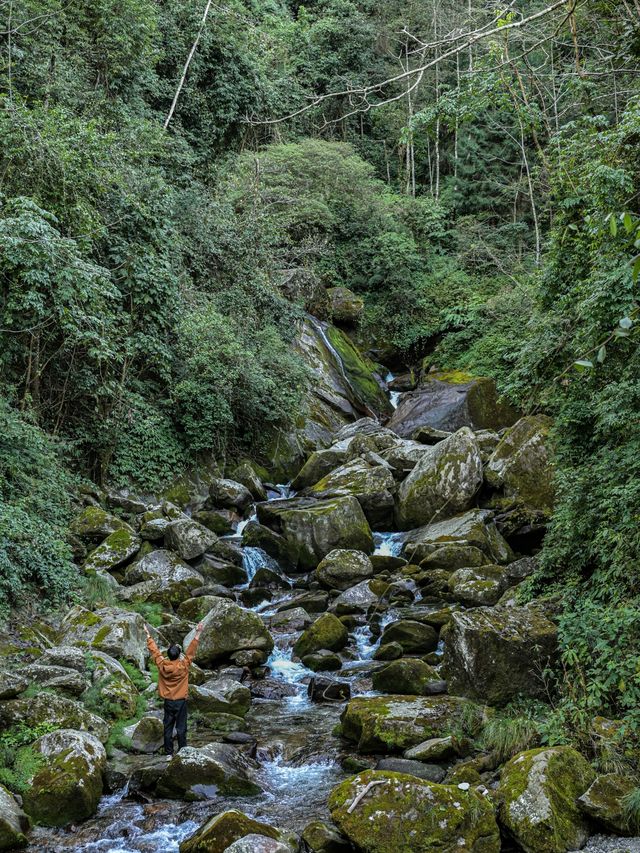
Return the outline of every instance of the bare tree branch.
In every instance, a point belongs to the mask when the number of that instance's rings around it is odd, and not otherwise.
[[[185,81],[188,70],[198,45],[200,39],[205,27],[210,8],[212,4],[212,0],[208,0],[203,15],[197,34],[184,66],[182,74],[169,111],[164,123],[164,129],[167,129],[175,111],[176,106]]]

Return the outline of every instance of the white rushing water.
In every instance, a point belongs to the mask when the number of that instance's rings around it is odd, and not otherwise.
[[[401,392],[393,391],[389,391],[389,400],[392,407],[396,409],[398,405]],[[387,391],[389,383],[393,381],[395,377],[393,373],[389,372],[386,377],[385,381],[387,385]]]
[[[283,575],[277,561],[266,553],[263,549],[256,547],[249,547],[245,546],[242,550],[243,556],[243,567],[247,573],[249,583],[254,578],[257,571],[261,568],[266,568],[275,572],[279,575]]]
[[[400,532],[374,532],[373,536],[375,548],[374,555],[387,556],[395,557],[399,556],[403,546],[405,538],[405,534]]]

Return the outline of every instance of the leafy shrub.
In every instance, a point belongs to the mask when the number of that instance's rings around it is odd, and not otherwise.
[[[4,731],[0,736],[0,783],[15,793],[22,794],[27,789],[30,778],[38,771],[45,761],[44,757],[35,753],[30,746],[37,738],[56,730],[56,726],[48,723],[44,723],[33,727],[20,723]]]

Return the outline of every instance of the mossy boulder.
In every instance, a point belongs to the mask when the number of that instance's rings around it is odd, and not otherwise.
[[[302,833],[302,839],[311,853],[352,853],[353,848],[348,840],[342,835],[337,830],[333,825],[327,822],[319,820],[312,820],[304,829]]]
[[[267,500],[267,491],[262,482],[261,474],[258,470],[257,466],[248,459],[238,465],[233,471],[232,476],[233,480],[244,486],[251,494],[256,501],[262,501]],[[264,476],[267,472],[262,472]]]
[[[326,289],[326,293],[329,300],[329,311],[334,322],[348,326],[355,326],[364,313],[364,300],[348,288],[339,286]]]
[[[246,686],[233,679],[221,677],[216,679],[212,679],[200,685],[190,685],[189,696],[191,706],[201,711],[209,713],[226,713],[241,717],[245,716],[251,706],[251,692]]]
[[[332,608],[339,615],[346,615],[356,613],[367,613],[371,607],[378,603],[380,599],[380,595],[377,589],[378,584],[374,581],[370,580],[364,580],[341,593],[332,603]]]
[[[192,519],[186,518],[173,521],[165,529],[165,541],[168,548],[178,553],[183,560],[191,560],[200,556],[217,542],[217,535],[203,525]]]
[[[88,818],[96,812],[103,788],[102,776],[107,760],[106,751],[99,739],[86,732],[63,729],[40,737],[32,746],[34,753],[42,757],[43,763],[34,775],[24,796],[24,809],[35,822],[51,826],[62,826]]]
[[[373,656],[375,660],[384,661],[391,661],[396,660],[402,657],[405,652],[399,642],[381,643],[375,651]]]
[[[140,538],[126,528],[122,528],[112,533],[95,549],[89,554],[84,564],[85,572],[113,571],[133,559],[139,550],[141,543]]]
[[[0,669],[0,701],[15,698],[26,690],[29,683],[23,674],[4,669]]]
[[[475,436],[469,428],[463,428],[445,440],[430,448],[426,448],[420,460],[402,483],[398,491],[397,522],[400,530],[410,530],[442,518],[454,516],[470,508],[483,479],[482,464]]]
[[[450,736],[459,726],[462,720],[473,721],[479,725],[483,720],[484,711],[482,707],[459,697],[447,696],[418,697],[399,695],[377,697],[357,697],[349,701],[341,716],[342,736],[358,744],[359,752],[394,752],[403,751],[429,738]]]
[[[444,647],[444,668],[451,693],[482,700],[492,705],[502,705],[519,696],[543,699],[547,697],[546,686],[542,678],[543,671],[555,662],[557,651],[557,627],[534,607],[481,607],[470,610],[454,612],[448,625],[443,629]]]
[[[553,507],[554,495],[553,469],[550,457],[548,436],[552,423],[551,419],[542,415],[532,415],[522,418],[504,434],[489,460],[486,467],[485,476],[490,485],[502,489],[507,497],[518,498],[529,508],[550,514]]]
[[[287,562],[301,571],[314,569],[325,556],[335,549],[355,549],[370,555],[374,549],[373,535],[357,497],[349,496],[328,500],[315,500],[311,498],[290,499],[259,504],[257,508],[259,522],[270,527],[284,538],[287,544]]]
[[[9,851],[25,848],[28,843],[27,835],[30,828],[30,820],[9,791],[0,784],[0,851]]]
[[[207,528],[218,536],[231,535],[240,520],[240,516],[233,510],[212,510],[200,510],[192,514],[193,519]]]
[[[360,582],[373,577],[373,567],[368,555],[360,551],[349,549],[334,549],[319,564],[315,573],[316,579],[325,587],[329,589],[347,590]]]
[[[456,738],[452,736],[447,737],[431,738],[404,751],[404,757],[408,759],[421,761],[431,763],[438,763],[448,761],[456,757],[458,753],[458,742]]]
[[[319,482],[327,475],[346,461],[348,449],[346,441],[333,446],[313,451],[291,483],[292,488],[298,492]]]
[[[420,567],[426,569],[434,569],[452,572],[462,568],[486,566],[490,561],[486,553],[472,545],[454,544],[446,545],[438,546],[421,561]]]
[[[468,568],[461,568],[452,573],[449,577],[448,585],[451,596],[454,600],[468,607],[485,606],[490,606],[497,603],[508,585],[508,580],[504,567],[493,565],[485,565],[480,567]]]
[[[304,492],[318,498],[333,498],[353,495],[357,498],[371,527],[375,529],[389,529],[392,523],[394,508],[394,496],[396,485],[393,475],[387,466],[380,464],[370,464],[362,458],[356,458],[333,470]]]
[[[180,844],[179,853],[225,853],[228,847],[237,840],[252,834],[278,839],[280,833],[276,828],[255,820],[236,810],[231,810],[215,815],[205,823],[191,836]]]
[[[24,668],[24,672],[30,682],[38,685],[44,689],[53,690],[72,697],[76,697],[83,693],[87,686],[86,678],[74,669],[58,666],[41,664],[37,662]]]
[[[145,754],[151,754],[159,751],[163,744],[163,726],[162,721],[158,717],[150,716],[145,716],[132,726],[130,731],[125,730],[125,734],[128,734],[131,743],[130,747],[133,752]]]
[[[471,790],[463,792],[455,787],[441,785],[403,773],[369,770],[348,779],[333,789],[328,800],[332,819],[344,835],[360,850],[369,853],[429,853],[436,850],[442,853],[458,853],[463,850],[473,853],[500,853],[500,835],[490,800]]]
[[[338,651],[345,647],[348,641],[348,631],[341,621],[332,613],[324,613],[314,623],[301,634],[294,646],[294,653],[301,658],[323,649],[334,651]]]
[[[98,609],[94,613],[78,604],[68,612],[61,625],[59,640],[66,645],[72,645],[90,651],[94,649],[103,652],[115,658],[123,658],[134,664],[140,669],[144,669],[147,656],[146,637],[144,630],[144,621],[140,615],[133,612],[110,607]]]
[[[123,520],[107,512],[99,507],[88,506],[70,523],[70,530],[75,535],[88,540],[100,542],[117,530],[125,530],[134,535],[134,529]]]
[[[274,645],[273,639],[259,616],[253,612],[242,608],[233,602],[226,599],[218,598],[203,620],[203,629],[195,659],[197,664],[204,667],[210,667],[221,661],[229,658],[237,652],[245,650],[256,650],[266,660]],[[194,635],[194,630],[183,640],[186,649]]]
[[[94,735],[102,742],[106,742],[109,735],[109,726],[101,717],[88,711],[78,702],[55,694],[42,692],[30,698],[19,698],[0,703],[0,728],[23,724],[31,728],[44,724],[61,728],[87,732]]]
[[[414,695],[420,696],[433,694],[433,684],[439,682],[440,678],[435,669],[420,659],[403,658],[392,662],[373,673],[373,688],[378,691],[391,694]]]
[[[634,781],[617,773],[609,773],[597,776],[586,792],[578,798],[578,805],[581,811],[601,826],[605,830],[624,836],[632,834],[622,800],[636,788]]]
[[[476,430],[496,430],[514,423],[518,413],[510,406],[499,399],[493,379],[484,377],[475,377],[461,371],[450,371],[432,375],[415,390],[404,394],[387,426],[403,438],[410,438],[420,426],[452,432],[466,426]]]
[[[499,791],[499,821],[526,853],[561,853],[582,848],[589,835],[587,818],[578,808],[578,801],[595,779],[595,773],[585,758],[572,748],[564,746],[529,750],[519,754],[509,761],[502,770]]]
[[[156,794],[161,797],[191,801],[211,799],[217,794],[228,796],[249,796],[259,794],[261,789],[252,778],[257,765],[230,744],[211,743],[201,747],[185,747],[172,757],[156,785]]]
[[[125,574],[124,583],[131,588],[129,598],[155,601],[174,606],[191,597],[192,590],[204,585],[204,578],[202,574],[182,560],[177,553],[164,549],[158,549],[150,552],[129,566]],[[141,585],[146,583],[146,587]]]
[[[438,549],[446,545],[454,545],[471,546],[483,552],[491,563],[504,564],[512,562],[514,558],[511,548],[496,528],[492,512],[488,510],[473,509],[454,517],[418,528],[406,535],[402,555],[413,563],[419,564]]]
[[[248,507],[253,501],[252,494],[246,486],[231,479],[217,478],[211,483],[209,489],[209,498],[211,505],[215,508],[234,508],[242,511]]]
[[[306,655],[302,658],[303,665],[308,669],[314,672],[332,672],[342,669],[342,662],[339,656],[331,651],[322,649],[316,652]]]
[[[438,641],[438,635],[434,628],[421,622],[405,619],[390,623],[385,629],[381,639],[382,644],[396,642],[400,644],[406,654],[424,654],[436,649]]]

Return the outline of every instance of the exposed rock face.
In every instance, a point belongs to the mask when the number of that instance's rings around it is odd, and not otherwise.
[[[449,578],[449,590],[454,600],[470,607],[495,605],[499,600],[508,585],[508,580],[504,567],[492,565],[485,565],[480,567],[470,568],[461,568],[452,573]]]
[[[267,499],[267,492],[261,480],[260,474],[258,472],[255,465],[250,461],[246,460],[236,467],[233,472],[233,479],[248,489],[252,496],[257,501],[262,501]]]
[[[131,747],[135,752],[140,753],[151,754],[156,752],[163,746],[163,726],[162,722],[158,717],[148,716],[142,718],[139,722],[132,726],[131,731],[124,730],[129,736],[131,740]]]
[[[341,717],[343,736],[356,743],[360,752],[389,752],[402,751],[429,738],[447,736],[456,728],[463,715],[474,716],[480,721],[483,716],[483,709],[464,699],[450,696],[420,697],[393,695],[381,697],[356,697],[348,703]]]
[[[141,543],[139,537],[126,528],[122,528],[111,533],[94,551],[89,554],[84,564],[84,570],[88,573],[92,571],[112,571],[125,564],[135,556],[139,549]]]
[[[248,711],[251,703],[251,694],[249,689],[241,683],[230,678],[225,677],[210,680],[201,685],[191,685],[189,693],[190,700],[192,707],[205,712],[232,714],[243,718]]]
[[[373,539],[369,525],[357,499],[351,496],[328,500],[294,499],[258,504],[257,510],[260,522],[271,527],[286,540],[289,563],[300,570],[314,569],[324,557],[335,549],[353,549],[371,553],[374,548]]]
[[[147,655],[144,621],[139,614],[115,608],[103,608],[92,612],[78,605],[69,611],[62,623],[60,639],[64,644],[103,652],[116,658],[124,658],[130,661],[140,669],[144,669]]]
[[[343,592],[333,601],[332,608],[338,616],[358,612],[367,613],[370,607],[374,606],[378,602],[380,598],[375,589],[376,585],[376,581],[365,580],[351,587]]]
[[[451,432],[466,426],[476,430],[490,429],[494,430],[514,423],[518,415],[510,406],[498,402],[495,384],[490,378],[475,378],[467,374],[453,373],[435,374],[414,391],[404,394],[387,426],[403,438],[410,438],[418,428],[427,426]]]
[[[265,660],[273,648],[273,639],[258,615],[242,608],[229,600],[219,598],[203,620],[203,629],[195,660],[200,666],[209,667],[241,650],[257,650]],[[184,646],[187,647],[194,635],[194,630],[184,639]]]
[[[323,649],[334,651],[339,651],[348,643],[348,633],[346,628],[334,614],[324,613],[312,625],[303,632],[294,646],[294,653],[301,658]]]
[[[372,465],[362,459],[353,459],[342,466],[333,470],[308,489],[306,493],[319,498],[333,498],[353,495],[357,498],[370,525],[375,529],[388,529],[392,523],[394,507],[394,495],[396,488],[394,477],[388,468],[380,464]]]
[[[253,502],[253,498],[248,488],[244,485],[229,479],[218,478],[211,483],[209,490],[210,500],[214,507],[231,508],[243,510]]]
[[[327,289],[327,296],[329,299],[329,310],[334,322],[347,326],[355,326],[364,312],[364,303],[363,299],[346,287],[339,286]]]
[[[332,551],[321,561],[316,570],[315,576],[322,585],[329,589],[348,590],[360,581],[373,577],[373,567],[371,561],[367,555],[360,551],[343,549],[337,549]]]
[[[438,642],[438,636],[433,627],[414,620],[407,619],[394,622],[387,626],[380,641],[384,644],[396,642],[401,645],[405,653],[412,654],[422,654],[435,650]]]
[[[98,507],[91,506],[84,509],[72,522],[70,526],[72,533],[87,540],[100,542],[117,530],[127,530],[130,534],[134,533],[133,528],[126,522]]]
[[[86,819],[96,811],[103,790],[102,773],[106,765],[106,752],[100,740],[86,732],[63,729],[46,735],[36,740],[32,747],[35,753],[41,755],[44,760],[43,766],[36,772],[24,797],[24,809],[36,822],[52,826],[63,826],[71,822]]]
[[[456,787],[435,784],[407,774],[373,770],[366,771],[348,779],[331,792],[329,803],[332,818],[340,830],[358,849],[372,853],[388,853],[392,851],[418,853],[430,853],[435,850],[445,853],[458,853],[461,849],[473,853],[497,853],[500,849],[500,836],[491,804],[487,799],[470,790],[463,792]],[[356,799],[366,790],[371,785],[355,808],[351,808]]]
[[[261,789],[251,778],[255,765],[230,744],[212,743],[199,748],[185,747],[172,757],[157,783],[156,791],[159,796],[171,798],[185,799],[189,801],[206,800],[218,792],[224,795],[251,795],[259,793]]]
[[[191,560],[200,556],[217,541],[217,536],[203,525],[190,519],[180,519],[170,523],[165,532],[165,540],[168,547],[179,554],[185,560]]]
[[[582,848],[589,835],[586,818],[579,810],[577,802],[594,780],[595,772],[584,758],[571,747],[555,747],[525,751],[509,761],[502,771],[499,792],[499,820],[526,853],[561,853]]]
[[[102,742],[106,742],[109,735],[109,728],[107,723],[100,717],[86,710],[79,702],[49,693],[41,693],[29,699],[19,698],[0,703],[0,725],[8,727],[22,723],[32,728],[44,723],[93,734]]]
[[[435,669],[421,659],[404,658],[390,663],[381,669],[373,672],[373,684],[374,690],[391,694],[400,694],[424,696],[444,692],[442,689],[435,689],[435,684],[441,684],[441,680]]]
[[[21,674],[7,670],[1,668],[0,673],[0,701],[15,698],[27,689],[28,685],[28,681]]]
[[[601,826],[608,831],[624,836],[632,834],[624,811],[623,800],[635,787],[634,783],[630,778],[614,773],[608,773],[597,777],[586,792],[578,800],[578,805],[582,812],[594,820]]]
[[[29,680],[44,688],[54,690],[75,697],[83,693],[87,686],[87,682],[81,674],[74,670],[63,667],[35,663],[26,667],[24,671]]]
[[[399,488],[397,517],[399,529],[406,530],[413,529],[441,518],[450,517],[470,508],[475,495],[482,482],[482,464],[477,443],[473,432],[467,428],[463,428],[447,439],[428,449]]]
[[[557,648],[557,628],[552,622],[532,607],[517,607],[501,608],[481,607],[473,610],[453,612],[449,624],[442,630],[445,643],[444,666],[451,693],[481,699],[493,705],[505,704],[519,695],[545,699],[546,691],[541,673],[555,660]]]
[[[508,544],[498,531],[493,520],[493,515],[489,510],[473,509],[450,519],[430,524],[412,531],[406,536],[403,555],[414,563],[419,563],[442,546],[471,546],[483,552],[491,562],[499,564],[508,563],[515,559]]]
[[[549,514],[553,506],[554,496],[553,471],[548,450],[548,435],[552,422],[550,418],[540,415],[533,415],[522,418],[506,432],[490,457],[486,469],[486,480],[496,488],[501,488],[507,497],[518,498],[529,508]]]
[[[220,814],[216,814],[198,829],[195,834],[180,844],[180,853],[225,853],[228,847],[237,840],[252,834],[278,839],[279,832],[273,827],[250,818],[236,810],[230,810]]]
[[[27,846],[28,841],[27,836],[30,826],[29,819],[8,790],[0,784],[0,851],[7,851],[21,849]]]

